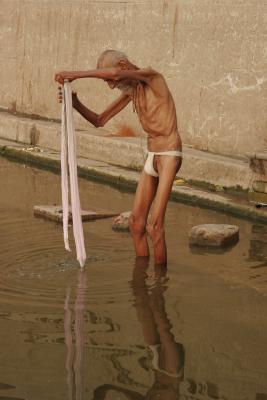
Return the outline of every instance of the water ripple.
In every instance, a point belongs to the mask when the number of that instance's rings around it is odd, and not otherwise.
[[[12,213],[2,210],[0,218],[1,261],[0,276],[0,293],[1,303],[6,302],[14,304],[35,304],[56,307],[62,307],[67,287],[75,287],[77,272],[79,268],[75,255],[75,249],[72,239],[71,244],[73,251],[69,253],[65,251],[63,242],[62,229],[61,225],[37,219],[32,216],[28,217],[16,210]],[[93,237],[91,225],[85,225],[85,232],[88,236],[88,256],[86,264],[90,266],[92,274],[100,268],[107,270],[108,279],[104,279],[97,285],[88,283],[88,290],[90,290],[90,299],[96,302],[101,301],[114,302],[114,285],[118,287],[115,296],[128,296],[127,291],[119,293],[120,281],[112,275],[110,269],[111,251],[121,266],[129,256],[129,251],[125,250],[116,254],[114,241],[120,241],[120,237],[115,235],[109,244],[104,238],[107,232],[96,231],[99,237]],[[107,223],[102,227],[102,231],[107,229]]]

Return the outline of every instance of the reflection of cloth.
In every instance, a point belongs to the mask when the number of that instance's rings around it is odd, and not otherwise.
[[[72,330],[72,315],[70,305],[70,296],[71,292],[69,287],[68,289],[64,307],[65,313],[64,320],[65,342],[67,349],[66,370],[67,368],[67,381],[69,389],[69,400],[82,400],[83,396],[83,363],[84,341],[84,321],[85,303],[87,284],[87,276],[85,271],[80,271],[78,277],[77,293],[76,297],[74,313],[74,336]],[[75,348],[73,347],[75,342]]]
[[[147,174],[152,176],[157,177],[159,176],[157,172],[155,170],[153,164],[154,156],[157,155],[173,156],[180,157],[182,156],[182,152],[180,151],[165,151],[163,152],[148,152],[148,155],[144,166],[144,170]]]
[[[64,241],[66,250],[70,251],[68,236],[69,203],[68,200],[69,195],[68,192],[68,170],[69,168],[70,184],[71,205],[73,230],[76,248],[77,258],[82,268],[84,266],[86,258],[83,229],[81,215],[81,210],[78,185],[77,173],[76,150],[76,144],[74,127],[73,123],[72,106],[72,95],[69,81],[65,81],[63,88],[62,111],[61,142],[61,174],[62,196],[63,220],[63,225]]]

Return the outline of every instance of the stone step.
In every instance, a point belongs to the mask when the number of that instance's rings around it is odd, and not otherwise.
[[[258,192],[267,193],[267,151],[262,151],[264,152],[259,152],[253,153],[251,152],[246,154],[249,160],[249,165],[255,176],[254,179],[253,186],[253,190],[254,190]]]
[[[200,207],[208,208],[244,218],[247,218],[266,223],[267,219],[267,209],[257,209],[254,202],[266,202],[262,195],[255,192],[250,192],[249,195],[258,196],[252,198],[242,195],[219,193],[194,187],[187,183],[184,185],[178,185],[174,184],[172,189],[171,198],[173,200]],[[89,180],[96,179],[100,182],[109,184],[118,188],[127,188],[127,190],[134,191],[139,180],[140,173],[136,171],[109,164],[105,162],[97,161],[86,158],[79,157],[77,160],[79,175]],[[41,151],[34,151],[28,150],[28,146],[16,142],[0,139],[0,154],[10,159],[31,164],[41,168],[44,168],[55,171],[60,171],[60,153],[56,151],[45,148],[39,148]]]
[[[252,185],[252,187],[255,192],[267,194],[267,180],[266,182],[262,181],[254,181]],[[266,177],[267,179],[267,176]]]
[[[219,187],[249,189],[253,173],[249,167],[248,159],[234,158],[211,153],[191,148],[185,145],[183,150],[184,156],[182,166],[178,176],[192,183],[210,184]],[[105,136],[105,130],[90,128],[87,130],[76,130],[77,144],[77,152],[78,156],[94,160],[101,161],[114,165],[135,170],[140,170],[143,166],[146,156],[146,137],[140,137],[131,138],[109,137]],[[13,115],[7,112],[2,111],[0,114],[0,138],[7,139],[33,146],[37,146],[58,151],[60,148],[60,123],[53,121],[46,121],[38,119],[34,119]]]

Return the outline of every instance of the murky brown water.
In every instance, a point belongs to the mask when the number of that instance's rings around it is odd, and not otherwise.
[[[169,262],[167,274],[159,270],[153,275],[153,261],[148,265],[135,265],[134,253],[130,236],[126,233],[116,233],[111,230],[111,220],[84,223],[88,259],[85,271],[81,274],[74,253],[69,254],[63,249],[62,226],[33,217],[32,209],[34,204],[52,204],[60,202],[60,177],[54,174],[0,159],[1,196],[0,204],[0,399],[77,399],[139,400],[143,399],[184,400],[218,399],[237,400],[267,400],[267,295],[267,227],[216,213],[170,202],[167,214],[167,237],[169,253]],[[187,236],[192,225],[206,222],[235,223],[240,227],[240,243],[227,252],[219,254],[192,252],[188,246]],[[134,195],[120,192],[110,187],[82,180],[80,184],[83,207],[125,211],[131,208]]]

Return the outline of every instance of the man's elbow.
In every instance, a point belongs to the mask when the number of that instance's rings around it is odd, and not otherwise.
[[[96,128],[100,128],[104,126],[105,124],[105,120],[104,122],[103,118],[99,117],[101,118],[96,118],[98,119],[94,122],[96,123],[94,124]]]

